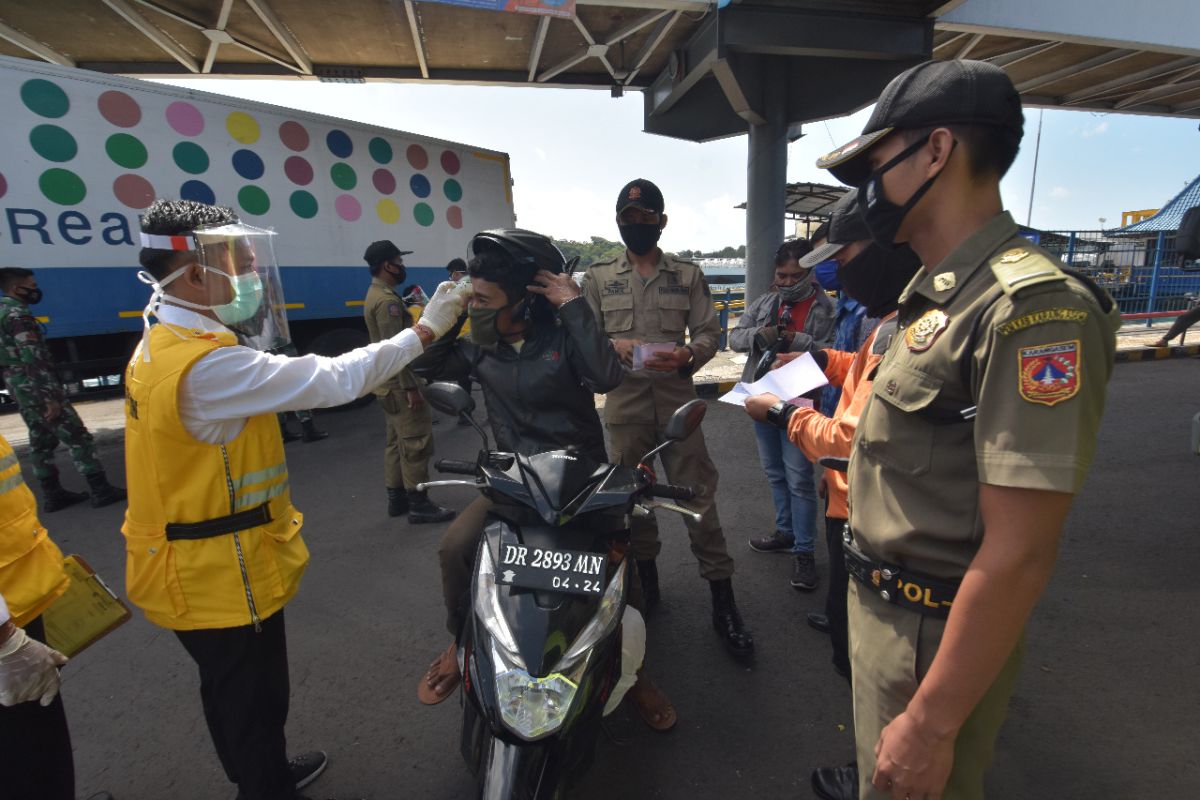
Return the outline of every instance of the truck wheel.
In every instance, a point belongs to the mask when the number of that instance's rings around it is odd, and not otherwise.
[[[320,334],[313,339],[308,350],[314,354],[324,356],[337,356],[366,345],[370,343],[369,338],[365,332],[348,328],[329,330]],[[350,410],[364,407],[374,401],[375,395],[369,392],[362,397],[331,410]]]

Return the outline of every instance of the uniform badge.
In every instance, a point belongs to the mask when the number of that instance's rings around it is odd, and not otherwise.
[[[929,349],[938,335],[947,327],[950,318],[940,309],[932,309],[924,314],[905,331],[905,342],[911,352],[920,352]]]
[[[633,201],[640,200],[642,195],[642,191],[641,186],[636,186],[631,187],[628,194],[628,200]]]
[[[1010,264],[1018,262],[1030,254],[1026,248],[1015,248],[1007,251],[1000,256],[1000,263],[1005,264]]]
[[[402,312],[399,304],[395,303],[389,304],[387,309],[390,316],[395,317],[400,317]]]
[[[933,281],[934,290],[939,292],[953,289],[956,285],[956,278],[954,272],[945,272],[934,276]]]
[[[1019,393],[1028,402],[1052,406],[1071,398],[1079,391],[1079,358],[1081,344],[1079,340],[1074,340],[1033,347],[1021,348],[1018,353],[1019,365]]]

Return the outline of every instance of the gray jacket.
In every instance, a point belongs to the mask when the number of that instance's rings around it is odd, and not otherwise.
[[[482,348],[466,338],[457,340],[457,328],[433,344],[409,366],[418,377],[434,380],[459,380],[469,375],[481,384],[497,449],[529,455],[573,445],[592,459],[607,462],[603,430],[595,405],[594,393],[605,394],[619,385],[625,373],[608,337],[598,325],[587,302],[581,298],[559,308],[556,323],[538,326],[519,351],[502,342],[493,349]]]
[[[750,353],[743,371],[742,381],[748,382],[753,379],[753,373],[763,353],[754,344],[755,333],[761,328],[776,325],[779,318],[780,299],[777,292],[771,291],[752,301],[740,318],[737,325],[729,334],[729,345],[734,351]],[[836,331],[836,304],[821,288],[817,286],[815,299],[809,311],[803,330],[795,333],[788,352],[809,352],[831,347]]]

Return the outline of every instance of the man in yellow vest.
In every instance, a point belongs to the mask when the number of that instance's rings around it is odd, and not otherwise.
[[[127,547],[127,594],[152,622],[173,631],[199,668],[204,713],[219,759],[242,800],[296,800],[298,791],[325,768],[326,755],[316,751],[288,762],[284,732],[289,692],[283,607],[297,591],[309,555],[300,533],[304,517],[292,506],[283,447],[276,412],[341,405],[364,394],[395,375],[428,344],[451,329],[464,303],[449,281],[438,288],[420,323],[393,337],[334,358],[270,355],[255,346],[278,341],[287,331],[279,273],[271,257],[270,232],[241,224],[231,210],[194,202],[158,200],[143,215],[139,277],[155,289],[146,311],[147,329],[127,368],[126,446],[129,504],[123,529]],[[151,313],[159,323],[149,328]]]
[[[0,757],[5,765],[0,784],[0,795],[7,800],[74,800],[75,783],[71,741],[61,697],[58,668],[68,659],[46,644],[42,614],[67,588],[70,580],[63,568],[63,555],[36,516],[36,500],[23,479],[16,454],[7,441],[0,436]],[[112,800],[111,795],[99,793],[88,800]]]

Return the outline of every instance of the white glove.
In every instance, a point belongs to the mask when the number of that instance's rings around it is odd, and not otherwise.
[[[23,629],[19,628],[0,647],[0,706],[11,706],[40,698],[40,705],[48,706],[58,694],[61,682],[58,667],[67,663],[68,658],[57,650],[28,637]]]
[[[428,328],[437,338],[441,338],[454,326],[464,309],[471,292],[471,285],[467,282],[456,283],[448,281],[440,283],[421,316],[419,323]]]

